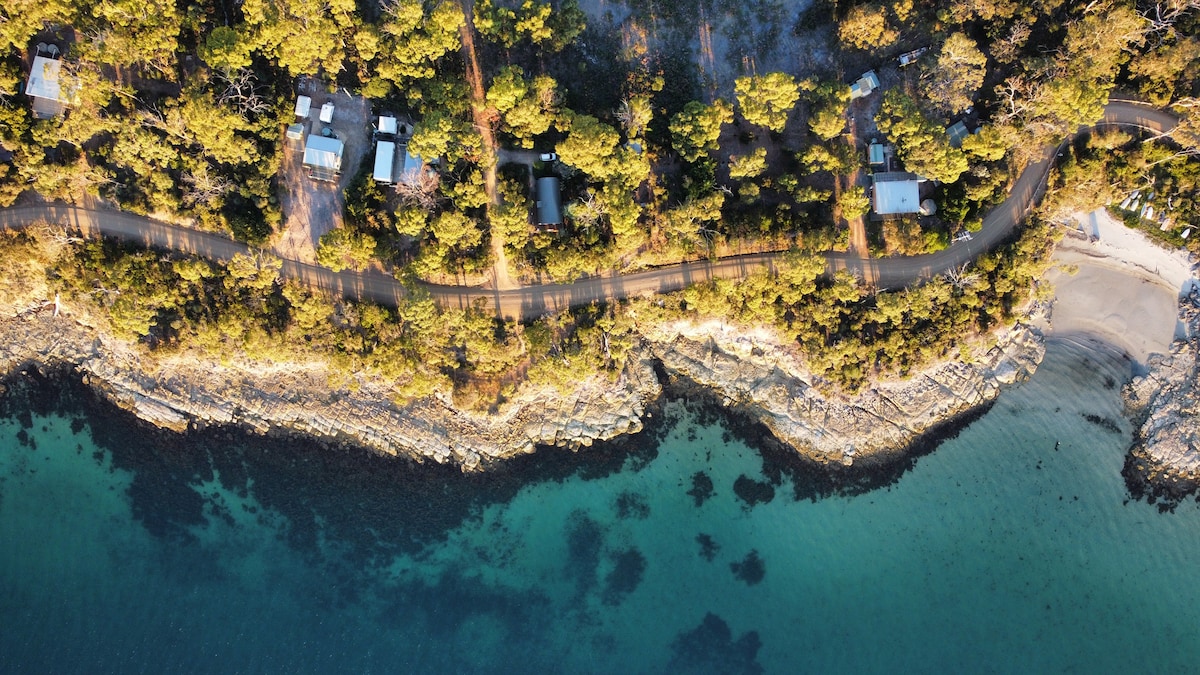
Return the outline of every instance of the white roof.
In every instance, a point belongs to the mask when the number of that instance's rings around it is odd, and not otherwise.
[[[295,116],[302,118],[306,118],[309,116],[311,107],[311,99],[309,96],[301,95],[297,97],[295,108]]]
[[[395,155],[395,143],[388,141],[381,141],[377,143],[373,175],[374,180],[387,183],[393,182],[393,171]]]
[[[380,116],[378,122],[378,132],[386,134],[395,134],[397,131],[397,120],[395,117],[387,116]]]
[[[67,103],[68,99],[62,96],[60,84],[60,78],[61,60],[51,59],[40,56],[35,56],[31,70],[29,80],[25,92],[28,96],[59,101]]]
[[[922,181],[916,178],[908,179],[895,179],[883,178],[890,174],[875,174],[873,203],[875,212],[880,215],[885,215],[919,213],[920,208],[919,185]],[[902,176],[907,174],[898,174]]]
[[[303,165],[326,168],[340,171],[343,150],[344,146],[341,140],[322,136],[311,133],[306,140]]]
[[[334,105],[332,102],[328,102],[322,105],[319,118],[322,123],[329,123],[332,121],[334,112]]]

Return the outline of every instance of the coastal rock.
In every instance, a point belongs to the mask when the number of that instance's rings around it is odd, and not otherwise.
[[[1152,492],[1156,482],[1179,496],[1195,492],[1200,485],[1200,383],[1197,379],[1200,375],[1200,293],[1193,291],[1189,297],[1181,299],[1179,319],[1184,328],[1185,337],[1174,342],[1169,354],[1152,356],[1147,364],[1148,373],[1133,379],[1125,388],[1124,393],[1127,406],[1137,422],[1134,441],[1126,468],[1126,479],[1133,482],[1143,481]]]
[[[898,452],[941,423],[993,399],[1002,385],[1027,377],[1039,364],[1043,351],[1040,335],[1022,326],[998,336],[995,347],[973,355],[971,364],[950,361],[932,366],[904,380],[879,383],[852,397],[824,393],[795,350],[768,331],[715,323],[678,322],[647,328],[616,379],[594,374],[567,391],[526,385],[495,411],[462,409],[436,396],[398,406],[385,389],[364,378],[353,388],[331,388],[329,374],[320,363],[211,362],[187,353],[159,353],[148,359],[142,350],[68,318],[37,314],[0,322],[0,365],[10,372],[29,362],[74,369],[102,396],[153,425],[177,431],[232,424],[260,434],[293,433],[358,445],[379,453],[458,465],[465,471],[483,470],[496,461],[534,452],[539,445],[578,449],[642,430],[650,405],[663,394],[660,372],[703,388],[733,411],[763,423],[776,437],[816,461],[848,464],[865,456]]]
[[[802,358],[767,331],[754,331],[716,321],[703,323],[677,322],[653,329],[646,338],[651,350],[668,372],[708,389],[728,405],[764,424],[778,438],[816,461],[850,464],[857,457],[893,453],[907,447],[936,426],[995,398],[1001,386],[1027,378],[1036,368],[1045,352],[1041,334],[1021,325],[999,337],[995,346],[974,356],[972,363],[949,361],[933,365],[903,380],[880,382],[853,396],[823,393],[815,377],[804,366]]]

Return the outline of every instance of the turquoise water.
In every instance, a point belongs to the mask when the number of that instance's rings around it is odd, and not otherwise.
[[[988,413],[888,485],[859,495],[798,500],[794,467],[780,467],[679,404],[670,406],[659,438],[631,450],[540,456],[487,479],[289,443],[214,433],[184,439],[139,431],[64,388],[33,387],[29,397],[10,396],[0,438],[0,672],[243,672],[961,672],[1187,672],[1200,660],[1200,510],[1190,501],[1171,514],[1129,499],[1120,472],[1130,434],[1116,385],[1128,374],[1128,363],[1090,347],[1058,341],[1031,382],[1006,391]]]

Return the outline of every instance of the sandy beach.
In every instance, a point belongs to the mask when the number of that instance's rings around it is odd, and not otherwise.
[[[1178,298],[1188,292],[1197,283],[1186,251],[1172,251],[1162,248],[1139,232],[1127,227],[1103,209],[1088,213],[1076,213],[1071,216],[1079,228],[1065,235],[1054,255],[1056,266],[1047,273],[1047,280],[1055,286],[1055,298],[1048,327],[1050,334],[1060,338],[1075,336],[1097,338],[1121,349],[1140,366],[1154,353],[1166,353],[1174,339],[1182,336],[1183,327],[1178,318]]]

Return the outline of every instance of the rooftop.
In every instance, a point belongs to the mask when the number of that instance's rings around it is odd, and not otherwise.
[[[876,214],[883,215],[893,215],[919,213],[920,207],[919,186],[925,179],[915,174],[904,172],[881,172],[873,175],[873,207]]]

